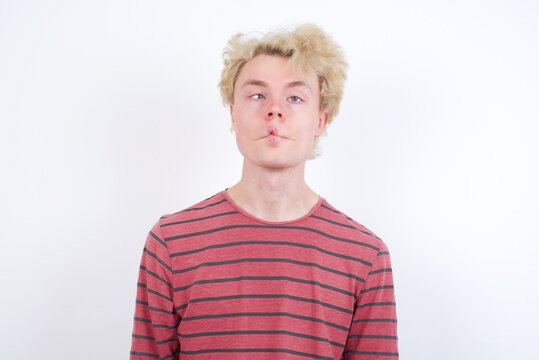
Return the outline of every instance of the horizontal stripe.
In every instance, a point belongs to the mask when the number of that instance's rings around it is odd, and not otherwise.
[[[280,330],[272,330],[268,331],[262,330],[242,330],[240,331],[231,331],[209,332],[204,333],[184,334],[178,334],[179,337],[186,338],[191,338],[211,336],[241,335],[270,335],[281,334],[288,335],[296,337],[305,338],[317,341],[325,342],[340,348],[345,348],[345,345],[330,341],[329,339],[325,338],[288,331]]]
[[[150,341],[155,341],[155,337],[146,336],[142,335],[138,335],[132,334],[132,336],[133,338],[149,340]],[[156,344],[160,345],[169,342],[175,342],[179,340],[176,338],[172,338],[174,339],[170,339],[161,341],[157,341]]]
[[[193,222],[200,221],[216,217],[230,215],[240,213],[237,211],[231,211],[229,212],[225,212],[203,217],[191,219],[180,221],[173,222],[160,225],[160,227],[164,227],[169,226],[176,225]]]
[[[172,299],[154,290],[148,288],[147,285],[139,282],[137,285],[139,287],[146,288],[148,292],[158,296],[171,302],[172,302]]]
[[[357,310],[358,309],[365,307],[380,306],[396,306],[395,302],[375,302],[373,303],[368,303],[357,306]]]
[[[392,272],[392,269],[390,268],[382,268],[384,269],[380,269],[369,272],[368,275],[371,275],[379,273],[388,272]]]
[[[397,323],[397,320],[395,319],[360,319],[352,321],[352,323],[357,323],[374,322],[382,322]]]
[[[192,355],[208,353],[248,353],[252,352],[257,353],[287,353],[295,355],[313,358],[324,360],[333,360],[333,357],[328,357],[307,353],[292,350],[284,349],[280,349],[270,348],[266,349],[256,348],[250,349],[207,349],[195,351],[190,351],[180,350],[180,354],[185,354]]]
[[[161,309],[149,306],[148,302],[137,300],[136,303],[142,305],[148,306],[149,309],[153,311],[161,312],[166,313],[171,315],[175,313],[172,311]]]
[[[165,238],[164,240],[167,242],[181,239],[191,237],[203,235],[233,229],[255,228],[264,229],[281,229],[286,231],[295,230],[305,231],[312,232],[331,239],[343,242],[350,243],[355,245],[362,246],[378,251],[380,250],[379,248],[370,244],[353,240],[331,235],[316,229],[308,227],[296,226],[267,225],[248,224],[235,224],[211,229],[203,231],[191,233],[184,234]]]
[[[144,339],[152,341],[155,341],[155,337],[146,336],[142,335],[138,335],[132,334],[132,336],[133,338]]]
[[[156,340],[155,337],[146,336],[142,335],[138,335],[132,334],[132,336],[133,338],[149,340],[150,341],[154,341]],[[175,342],[179,340],[176,338],[172,338],[174,339],[170,339],[161,341],[157,341],[156,344],[160,344],[158,345],[164,344],[168,342]]]
[[[382,251],[378,253],[377,256],[390,255],[389,251]]]
[[[352,229],[358,229],[354,226],[349,224],[340,223],[320,216],[312,215],[310,216],[313,218],[314,218],[330,223],[335,225]]]
[[[134,317],[135,322],[136,321],[148,323],[151,323],[151,320],[150,319],[146,319],[142,318]]]
[[[295,282],[303,284],[315,285],[319,287],[323,288],[346,295],[352,297],[356,297],[354,293],[315,281],[293,278],[285,276],[241,276],[243,277],[228,278],[216,279],[202,280],[196,281],[189,285],[182,287],[174,288],[175,292],[183,291],[197,285],[232,282],[244,280],[269,281],[281,280],[286,281]]]
[[[178,342],[178,338],[174,338],[172,339],[171,339],[159,341],[155,342],[159,345],[164,344],[170,342]]]
[[[155,328],[160,328],[173,329],[177,329],[178,325],[173,325],[157,324],[153,324],[152,327]]]
[[[347,216],[341,212],[333,209],[323,204],[320,206],[323,207],[338,214],[345,216],[346,219],[357,223],[354,219],[348,216]],[[353,228],[365,234],[375,238],[379,240],[381,240],[379,237],[374,234],[360,229],[355,226],[352,225]],[[366,227],[362,225],[358,223],[360,226],[364,227]],[[337,223],[336,223],[337,225],[339,224]]]
[[[166,310],[158,308],[152,307],[150,305],[149,309],[153,311],[165,313],[171,315],[175,314],[174,313],[173,311]]]
[[[392,285],[385,285],[387,286],[382,286],[374,287],[360,291],[360,295],[361,294],[372,291],[388,289],[394,289],[394,286]]]
[[[167,244],[162,240],[155,234],[151,231],[150,230],[149,235],[150,235],[155,239],[162,245],[166,248],[167,248]]]
[[[163,357],[159,360],[165,360],[173,357],[180,352],[180,349],[179,348],[171,354]]]
[[[268,299],[283,298],[287,298],[293,300],[311,303],[315,303],[325,307],[349,314],[353,314],[353,311],[327,303],[312,299],[299,297],[283,294],[246,294],[242,295],[237,295],[214,297],[202,298],[194,299],[190,300],[187,304],[177,307],[176,310],[185,308],[192,303],[217,301],[238,299],[247,298],[253,299],[257,298]]]
[[[329,207],[324,204],[321,204],[321,207],[323,207],[335,213],[343,215],[341,212]]]
[[[335,225],[344,227],[356,230],[362,233],[377,239],[380,239],[377,236],[369,232],[362,230],[357,227],[353,225],[345,224],[330,220],[319,216],[311,215],[311,217],[334,224]],[[352,218],[346,217],[349,220],[353,220]]]
[[[144,266],[142,265],[140,265],[140,269],[144,270],[148,274],[156,278],[162,282],[170,288],[172,288],[172,285],[166,280],[160,277],[160,276],[153,272],[149,270]]]
[[[226,202],[226,199],[222,199],[222,200],[203,206],[199,207],[193,207],[185,209],[176,213],[176,214],[190,211],[194,211],[206,209],[206,208],[215,206],[220,204]]]
[[[202,263],[195,266],[183,269],[173,271],[173,274],[178,274],[187,272],[195,270],[201,267],[214,266],[228,265],[249,262],[279,262],[290,263],[305,266],[316,267],[322,270],[336,274],[346,277],[355,279],[361,282],[365,282],[365,280],[352,274],[347,273],[343,272],[333,269],[322,266],[315,263],[312,263],[280,258],[243,258],[245,259],[227,260],[229,261],[212,262]]]
[[[171,302],[172,302],[172,299],[158,292],[148,288],[147,289],[148,292],[156,295]]]
[[[158,262],[159,263],[167,269],[167,270],[172,271],[171,267],[168,265],[163,261],[155,254],[150,251],[146,248],[145,247],[143,251],[146,253],[150,256],[156,259]]]
[[[150,353],[137,352],[131,351],[130,354],[136,356],[145,356],[155,358],[159,358],[159,355]]]
[[[362,355],[368,355],[387,356],[399,356],[399,354],[398,353],[380,352],[375,352],[361,351],[357,351],[347,350],[343,352],[346,353],[350,353]]]
[[[299,315],[283,312],[263,313],[257,312],[243,312],[241,313],[217,314],[196,316],[188,317],[183,318],[182,321],[188,321],[208,319],[227,318],[234,317],[253,316],[258,317],[281,316],[294,318],[296,319],[309,321],[322,323],[328,326],[336,328],[342,330],[346,331],[350,330],[346,327],[319,319],[305,316]]]
[[[212,245],[197,249],[183,252],[174,253],[170,254],[171,257],[184,256],[206,251],[206,250],[230,247],[236,246],[251,245],[268,245],[291,246],[310,249],[336,257],[353,261],[369,266],[372,266],[372,264],[362,259],[329,251],[313,245],[299,243],[295,242],[285,241],[265,241],[242,241],[227,243]]]
[[[381,239],[377,236],[369,232],[362,230],[358,228],[355,228],[362,233],[377,239],[379,240]]]
[[[373,339],[381,339],[394,340],[398,340],[398,337],[396,336],[382,335],[349,335],[348,338],[354,338]]]
[[[218,205],[224,202],[226,202],[226,199],[223,199],[219,201],[214,203],[213,203],[200,207],[194,207],[182,210],[166,216],[162,216],[161,219],[165,219],[170,217],[184,212],[200,210],[204,209],[209,207]]]

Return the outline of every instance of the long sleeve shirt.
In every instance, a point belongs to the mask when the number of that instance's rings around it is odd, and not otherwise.
[[[391,263],[387,245],[373,233],[332,206],[322,197],[306,216],[296,220],[275,222],[258,219],[237,206],[224,189],[215,195],[179,212],[163,216],[153,226],[147,237],[140,265],[130,359],[244,360],[304,359],[365,360],[398,359],[397,340],[397,321]]]

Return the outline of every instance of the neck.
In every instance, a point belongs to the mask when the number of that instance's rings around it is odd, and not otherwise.
[[[286,221],[298,219],[306,215],[319,200],[319,196],[305,184],[304,175],[305,163],[285,169],[271,169],[255,166],[244,160],[241,180],[226,191],[237,205],[247,212],[258,218],[268,221]]]

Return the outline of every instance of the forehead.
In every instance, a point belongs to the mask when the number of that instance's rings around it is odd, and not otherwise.
[[[303,82],[309,86],[313,91],[318,89],[318,78],[315,72],[311,69],[302,71],[288,58],[270,55],[258,55],[244,64],[237,78],[235,86],[241,86],[247,81],[255,80],[265,82],[272,85],[284,85],[291,82]]]

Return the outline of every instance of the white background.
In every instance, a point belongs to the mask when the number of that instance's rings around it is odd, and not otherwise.
[[[341,111],[321,143],[323,156],[307,164],[307,182],[326,200],[382,237],[391,249],[396,289],[401,359],[529,359],[537,357],[539,201],[538,139],[539,131],[539,7],[535,1],[230,1],[99,0],[89,1],[0,1],[0,192],[0,285],[0,359],[125,359],[129,355],[139,261],[147,232],[161,215],[183,209],[234,184],[240,178],[242,157],[236,148],[226,108],[221,105],[217,85],[221,68],[221,51],[232,34],[309,21],[319,24],[344,48],[350,67]]]

